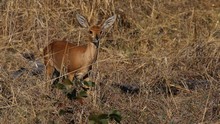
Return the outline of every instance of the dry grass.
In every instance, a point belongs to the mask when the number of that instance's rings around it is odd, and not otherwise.
[[[101,113],[107,112],[113,109],[118,109],[121,113],[123,118],[122,123],[131,123],[135,124],[146,123],[220,123],[220,31],[220,4],[218,0],[161,0],[157,1],[149,0],[122,1],[104,0],[106,1],[95,0],[90,2],[81,0],[76,2],[68,0],[23,1],[21,0],[0,0],[0,59],[0,68],[1,72],[0,77],[0,122],[8,123],[74,123],[87,123],[89,114],[94,112]],[[22,67],[28,68],[30,70],[33,64],[21,56],[22,53],[31,52],[35,54],[36,60],[43,62],[43,57],[40,50],[48,44],[51,39],[59,39],[66,38],[70,41],[84,43],[83,40],[85,36],[75,18],[75,13],[80,13],[88,17],[94,23],[117,13],[117,21],[114,26],[105,38],[101,41],[101,45],[98,60],[94,65],[93,78],[97,85],[93,91],[93,95],[87,98],[84,105],[68,100],[59,90],[52,94],[44,89],[46,82],[44,74],[33,76],[28,70],[20,77],[16,78],[12,78],[11,73]],[[119,88],[112,85],[128,85],[135,86],[140,88],[140,92],[136,94],[122,93]],[[71,112],[63,115],[58,114],[60,109],[67,109]]]

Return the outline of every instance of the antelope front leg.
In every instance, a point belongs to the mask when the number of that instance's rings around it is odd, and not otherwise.
[[[91,65],[88,69],[85,69],[82,71],[81,78],[82,79],[85,81],[88,81],[86,82],[90,81],[90,78],[92,67]]]
[[[76,75],[73,74],[68,74],[68,79],[72,82],[74,80],[74,76]]]
[[[83,69],[82,71],[81,69],[79,73],[77,73],[77,79],[83,80],[84,81],[88,81],[86,82],[90,81],[90,80],[89,76],[91,72],[90,71],[92,70],[88,69]],[[82,88],[87,89],[87,90],[91,88],[83,84]]]
[[[49,88],[52,83],[51,83],[52,82],[54,81],[51,81],[50,83],[47,81],[50,81],[52,77],[52,73],[54,72],[54,67],[49,64],[47,64],[46,67],[46,90],[50,91],[48,90],[51,88]]]
[[[78,72],[80,73],[77,73],[76,77],[77,75],[77,79],[83,80],[84,78],[88,73],[88,69],[82,69]]]

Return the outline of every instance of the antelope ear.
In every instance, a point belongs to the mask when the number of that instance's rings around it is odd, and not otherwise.
[[[108,28],[114,23],[116,19],[116,15],[115,15],[111,17],[110,17],[106,20],[102,26],[102,30],[104,30]]]
[[[86,18],[79,14],[76,14],[76,17],[80,25],[85,28],[89,27],[89,26],[88,22]]]

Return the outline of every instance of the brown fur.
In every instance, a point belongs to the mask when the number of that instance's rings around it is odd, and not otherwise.
[[[114,16],[113,16],[106,20],[103,26],[94,25],[94,26],[89,27],[89,25],[87,21],[83,16],[77,14],[77,18],[80,24],[84,27],[89,29],[90,34],[88,38],[89,38],[89,43],[86,45],[78,46],[74,44],[70,43],[65,40],[55,40],[46,47],[45,47],[43,51],[44,53],[44,62],[46,66],[46,68],[47,78],[51,78],[54,69],[58,70],[60,72],[66,71],[69,79],[71,80],[75,77],[82,79],[85,77],[92,68],[92,64],[96,61],[97,57],[99,40],[100,40],[101,36],[101,34],[103,31],[114,23],[116,17]]]
[[[75,75],[73,74],[76,74],[76,76],[82,76],[78,78],[83,78],[83,77],[91,68],[91,64],[96,60],[97,56],[97,50],[96,46],[92,43],[90,42],[89,44],[81,46],[75,46],[75,45],[63,40],[59,41],[57,40],[48,45],[44,50],[44,53],[45,57],[44,62],[47,68],[47,75],[49,78],[52,74],[55,68],[60,72],[62,72],[62,69],[65,68],[68,73],[70,80],[72,80]]]

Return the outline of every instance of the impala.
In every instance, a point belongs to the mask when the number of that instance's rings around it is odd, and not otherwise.
[[[83,79],[87,80],[88,76],[88,74],[92,68],[92,64],[97,61],[97,56],[99,45],[100,38],[102,37],[104,31],[111,26],[112,26],[116,19],[116,16],[109,17],[102,25],[94,25],[90,26],[87,20],[82,15],[78,14],[77,13],[76,18],[77,20],[82,27],[88,29],[88,37],[89,41],[88,44],[79,46],[76,45],[71,43],[64,40],[55,40],[43,49],[44,55],[44,62],[46,66],[47,79],[53,78],[52,77],[52,75],[55,69],[61,73],[64,69],[66,73],[67,72],[68,77],[71,81],[75,78],[79,79]]]

